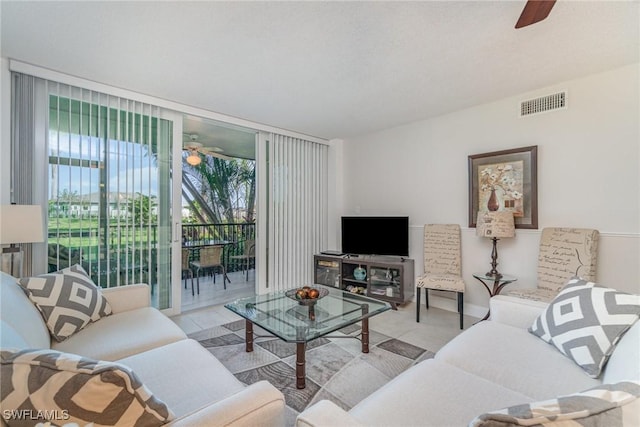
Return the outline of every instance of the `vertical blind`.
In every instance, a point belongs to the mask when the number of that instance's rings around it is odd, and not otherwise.
[[[170,306],[171,182],[171,122],[161,119],[159,107],[103,93],[14,73],[16,87],[31,85],[37,94],[29,96],[26,87],[15,93],[22,94],[13,107],[17,129],[32,129],[30,133],[24,131],[27,141],[13,137],[12,150],[16,152],[12,174],[15,180],[26,173],[39,179],[16,188],[16,195],[38,190],[25,201],[46,206],[47,227],[48,271],[54,271],[79,262],[99,286],[110,287],[142,282],[152,286],[154,305],[164,309]],[[38,112],[35,118],[15,113],[26,109]],[[35,144],[43,145],[26,156],[23,150]],[[43,133],[45,143],[32,136],[37,132]]]
[[[36,95],[36,84],[43,84],[34,77],[15,74],[12,77],[12,89],[11,108],[12,112],[11,131],[11,202],[18,204],[30,205],[39,204],[40,201],[34,184],[37,183],[37,176],[34,172],[34,162],[24,160],[32,157],[32,153],[42,152],[42,147],[38,145],[36,136],[37,130],[34,124],[37,120]],[[42,266],[34,268],[34,259],[41,258],[43,251],[33,251],[39,245],[24,244],[20,246],[23,251],[23,272],[27,277],[34,272],[42,274]]]
[[[313,282],[313,255],[327,247],[328,197],[328,146],[296,138],[275,134],[271,134],[268,144],[268,237],[268,259],[267,286],[270,291],[281,290]]]

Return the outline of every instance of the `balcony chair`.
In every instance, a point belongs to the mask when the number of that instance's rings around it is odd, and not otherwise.
[[[595,280],[596,270],[597,251],[599,234],[598,230],[590,229],[566,228],[544,228],[542,232],[539,247],[537,274],[537,287],[533,289],[517,289],[501,292],[501,296],[514,297],[548,303],[554,298],[571,277],[578,276],[590,281]]]
[[[245,240],[244,243],[243,255],[234,255],[229,258],[238,261],[242,261],[243,270],[246,271],[246,279],[248,282],[248,278],[249,268],[252,261],[253,261],[255,267],[255,240]]]
[[[208,247],[204,247],[200,249],[200,257],[198,261],[192,261],[191,266],[195,269],[196,275],[197,289],[199,294],[199,279],[201,270],[212,269],[214,285],[216,280],[214,268],[218,268],[222,271],[224,288],[226,291],[226,280],[227,280],[225,267],[222,261],[223,246],[210,246]]]
[[[418,278],[416,289],[416,321],[420,322],[420,305],[421,289],[425,289],[425,303],[427,310],[429,307],[429,290],[456,292],[459,317],[460,329],[463,329],[463,305],[465,285],[461,272],[461,232],[459,224],[427,224],[424,228],[424,275]]]
[[[191,278],[191,282],[192,296],[194,296],[194,287],[193,272],[191,269],[189,261],[190,250],[183,248],[182,251],[182,271],[181,273],[184,279],[184,285],[186,290],[187,286],[187,278],[189,277]],[[199,293],[199,287],[198,289],[198,295]],[[187,273],[187,275],[184,274]]]

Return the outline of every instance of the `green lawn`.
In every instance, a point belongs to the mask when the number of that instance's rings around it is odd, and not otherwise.
[[[97,218],[49,218],[48,230],[49,236],[48,242],[62,245],[70,249],[82,249],[84,259],[97,259],[98,249],[104,232],[100,227]],[[137,250],[148,247],[148,242],[155,243],[156,239],[156,225],[149,228],[145,226],[141,227],[121,222],[119,230],[117,223],[110,224],[106,237],[106,244],[114,249],[119,247],[126,251]]]

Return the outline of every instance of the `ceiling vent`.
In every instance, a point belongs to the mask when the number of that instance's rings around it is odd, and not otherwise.
[[[520,105],[520,117],[523,117],[535,114],[566,108],[566,90],[558,93],[529,100],[522,101]]]

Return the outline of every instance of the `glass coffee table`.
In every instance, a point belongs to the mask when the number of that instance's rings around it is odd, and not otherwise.
[[[305,359],[306,343],[320,337],[325,337],[329,334],[351,324],[361,322],[361,334],[355,337],[361,341],[363,353],[369,353],[369,337],[368,318],[391,309],[389,303],[364,296],[321,285],[311,285],[317,289],[326,289],[328,294],[309,305],[289,297],[282,291],[244,298],[228,303],[225,307],[244,318],[246,323],[245,333],[247,353],[253,351],[254,332],[252,325],[256,325],[286,342],[296,343],[296,388],[301,389],[305,388]]]

